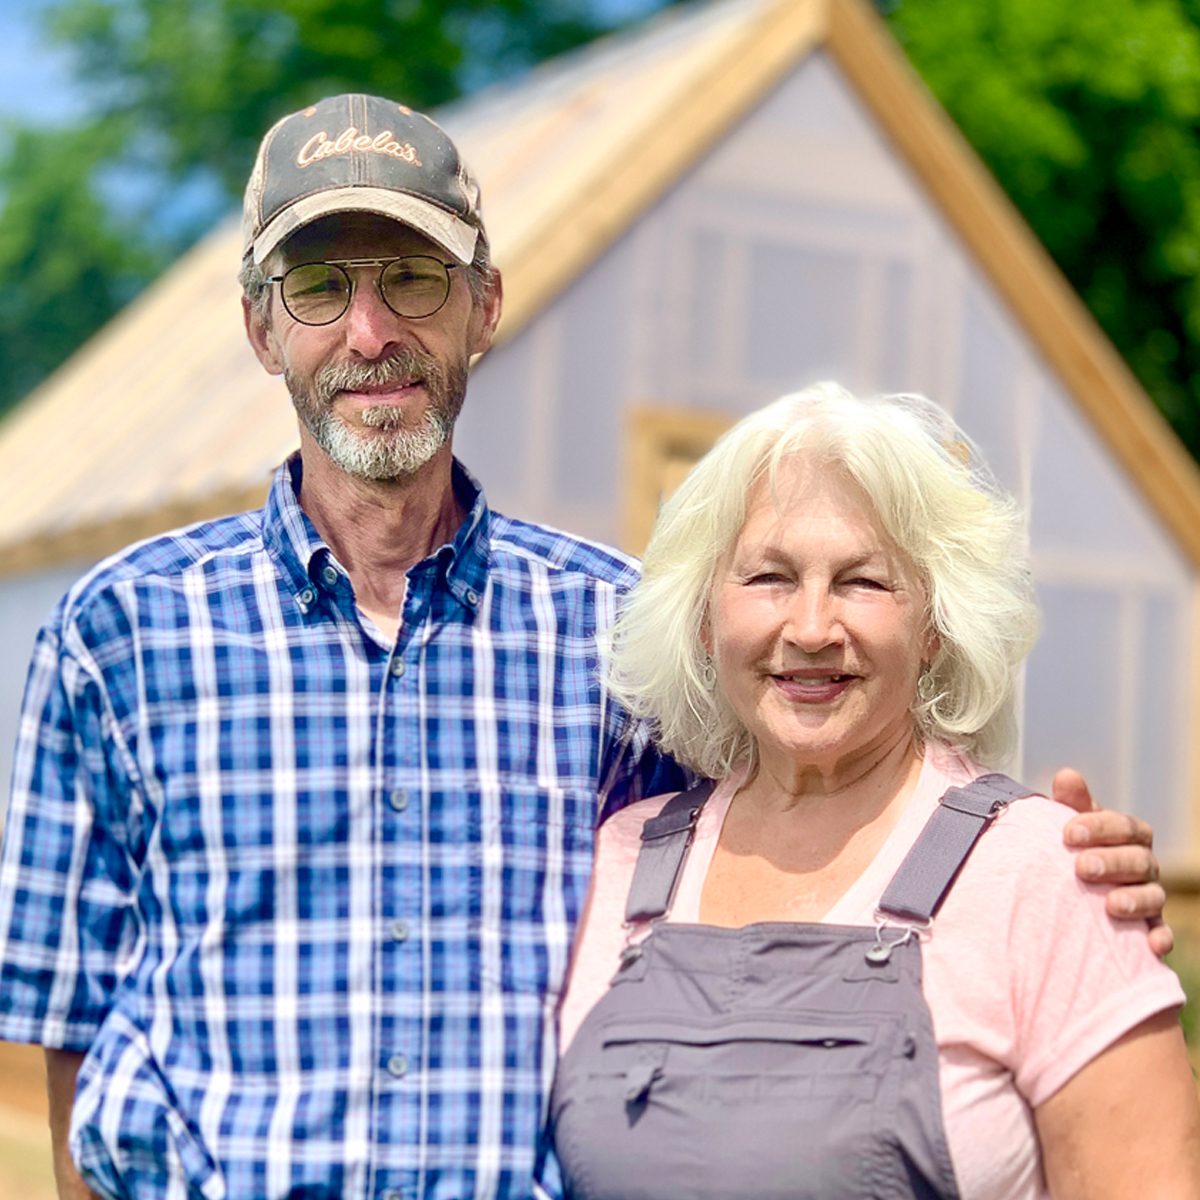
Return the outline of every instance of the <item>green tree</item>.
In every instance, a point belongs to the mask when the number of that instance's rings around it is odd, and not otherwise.
[[[145,238],[131,217],[119,218],[103,196],[102,177],[104,166],[120,144],[121,136],[115,125],[99,123],[68,130],[9,129],[0,144],[0,193],[4,198],[0,220],[0,323],[0,408],[25,394],[77,348],[136,292],[167,260]]]
[[[1193,454],[1200,458],[1200,133],[1200,0],[1093,0],[1083,6],[1071,0],[901,0],[888,6],[890,25],[920,74],[980,154]]]
[[[88,122],[70,130],[0,130],[0,264],[9,282],[0,301],[0,408],[16,401],[237,200],[261,131],[278,116],[332,90],[366,90],[401,96],[425,108],[451,100],[467,86],[502,76],[605,31],[594,0],[198,0],[57,0],[47,10],[48,30],[74,56],[90,99]],[[1200,455],[1200,122],[1200,0],[928,0],[877,0],[916,67],[989,166],[1193,453]],[[672,0],[642,0],[643,13]]]
[[[418,107],[433,107],[458,96],[466,83],[501,76],[595,37],[609,26],[582,0],[364,0],[62,0],[48,12],[52,38],[72,49],[81,77],[107,113],[125,118],[136,143],[128,148],[180,176],[200,167],[215,172],[232,195],[243,186],[261,133],[274,119],[332,91],[355,90],[402,97]]]
[[[223,213],[236,206],[262,132],[278,117],[328,93],[357,90],[396,96],[424,109],[444,104],[470,86],[497,79],[611,29],[595,0],[293,0],[54,0],[45,11],[47,37],[70,52],[88,100],[88,119],[75,127],[51,130],[13,126],[0,130],[0,266],[8,281],[0,300],[0,412],[14,403],[84,341]],[[664,0],[645,0],[641,8],[661,7]]]

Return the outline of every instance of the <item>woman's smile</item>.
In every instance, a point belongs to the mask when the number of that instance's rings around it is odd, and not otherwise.
[[[821,705],[831,703],[843,695],[854,684],[856,677],[851,674],[822,670],[802,669],[775,673],[771,676],[782,694],[788,699],[798,704]]]

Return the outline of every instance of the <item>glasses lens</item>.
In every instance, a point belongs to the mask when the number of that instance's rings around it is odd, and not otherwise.
[[[442,307],[449,294],[449,273],[446,265],[437,259],[421,256],[396,259],[384,269],[381,280],[381,287],[385,302],[400,316],[414,318],[429,316]]]
[[[349,304],[351,289],[350,279],[342,268],[327,263],[313,263],[296,266],[286,273],[282,282],[282,298],[285,306],[294,319],[305,324],[316,325],[328,324],[338,319],[346,310]]]

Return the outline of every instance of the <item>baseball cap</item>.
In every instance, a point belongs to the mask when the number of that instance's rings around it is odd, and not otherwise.
[[[321,216],[345,212],[370,212],[393,218],[427,236],[463,264],[471,263],[482,222],[478,185],[449,137],[433,120],[394,101],[359,93],[328,97],[277,122],[264,137],[246,189],[243,212],[244,257],[250,255],[258,265],[293,232]]]

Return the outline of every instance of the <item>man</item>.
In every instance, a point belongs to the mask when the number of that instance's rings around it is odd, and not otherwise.
[[[46,1046],[58,1175],[62,1196],[157,1197],[527,1197],[554,1053],[553,1013],[589,874],[596,818],[679,778],[599,684],[600,643],[636,565],[613,551],[495,514],[450,450],[471,357],[488,349],[501,310],[501,279],[490,265],[475,183],[448,137],[429,119],[381,98],[341,95],[285,118],[266,135],[246,193],[243,277],[246,332],[264,369],[285,379],[299,418],[301,451],[280,469],[265,508],[147,541],[100,565],[67,595],[39,636],[27,691],[0,877],[0,1036]],[[1142,916],[1162,910],[1151,857],[1133,844],[1095,861],[1144,885],[1125,894]],[[1093,814],[1090,839],[1148,841],[1148,830],[1114,814]]]

